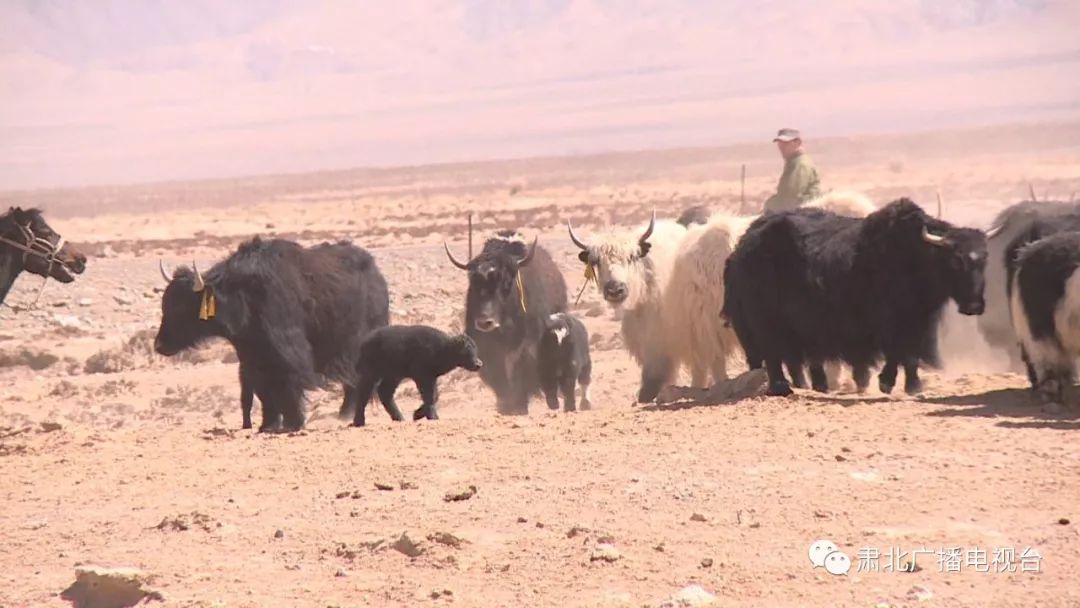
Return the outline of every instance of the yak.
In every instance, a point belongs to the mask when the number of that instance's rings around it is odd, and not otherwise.
[[[908,198],[900,198],[862,218],[845,217],[822,209],[808,208],[765,214],[749,226],[727,261],[724,275],[725,291],[722,313],[730,322],[753,369],[764,363],[769,378],[768,395],[787,395],[793,392],[780,366],[785,361],[808,362],[811,367],[811,385],[817,391],[828,392],[823,362],[837,359],[851,365],[858,390],[865,391],[869,381],[869,369],[884,356],[884,366],[878,377],[880,391],[890,393],[895,383],[899,365],[905,370],[905,391],[911,395],[920,391],[919,364],[940,365],[935,335],[945,303],[952,297],[962,315],[980,315],[984,309],[984,272],[987,254],[985,234],[980,230],[956,226],[928,215],[921,207]]]
[[[1010,312],[1008,293],[1018,250],[1026,245],[1046,236],[1065,231],[1080,231],[1080,203],[1026,200],[1009,206],[997,214],[987,232],[988,256],[986,275],[986,310],[977,320],[978,329],[989,345],[1008,353],[1013,368],[1018,371],[1024,367]]]
[[[562,394],[564,411],[569,412],[578,410],[575,400],[576,384],[581,386],[580,410],[591,409],[590,391],[592,364],[589,346],[589,334],[583,322],[577,317],[569,313],[554,313],[545,322],[545,333],[541,341],[539,349],[540,381],[550,410],[559,410],[558,395]]]
[[[664,295],[664,317],[668,335],[676,346],[682,361],[691,371],[691,386],[704,387],[710,374],[714,383],[727,379],[727,359],[739,350],[739,340],[719,315],[724,299],[724,267],[728,257],[747,228],[758,216],[741,216],[716,211],[704,224],[690,226],[677,251],[670,281]],[[819,208],[850,217],[864,217],[877,209],[871,200],[859,192],[841,190],[828,192],[806,203],[805,207]],[[806,386],[800,364],[794,361],[787,361],[789,372],[796,387]],[[837,366],[830,364],[831,385],[835,386],[839,371]]]
[[[1074,402],[1075,361],[1080,352],[1080,232],[1065,231],[1032,242],[1020,248],[1010,266],[1015,268],[1007,285],[1010,313],[1033,390],[1051,407]]]
[[[10,207],[8,211],[0,216],[0,304],[4,301],[19,274],[25,271],[42,277],[46,280],[52,278],[62,283],[70,283],[75,280],[74,275],[83,273],[86,267],[87,258],[72,246],[44,220],[42,212],[35,208]]]
[[[662,388],[672,383],[679,370],[681,345],[670,339],[664,320],[663,295],[670,279],[678,246],[687,231],[681,224],[670,220],[657,221],[654,209],[647,227],[630,230],[616,230],[600,235],[589,244],[577,236],[569,219],[567,224],[571,241],[580,249],[579,258],[586,266],[586,276],[594,276],[604,299],[610,307],[622,312],[621,330],[625,348],[641,367],[641,380],[637,397],[639,403],[653,402]]]
[[[235,252],[202,274],[195,265],[177,268],[171,277],[161,268],[168,284],[162,297],[162,317],[155,341],[155,351],[169,357],[213,337],[225,338],[235,349],[240,363],[242,395],[248,386],[262,403],[263,419],[259,431],[298,430],[304,426],[304,392],[320,386],[324,379],[339,381],[346,387],[346,402],[356,408],[357,363],[360,343],[370,330],[389,324],[389,294],[387,284],[371,253],[346,241],[306,248],[291,240],[254,238],[241,244]]]
[[[524,237],[517,231],[503,229],[487,240],[478,255],[465,263],[456,259],[444,241],[444,247],[451,264],[467,273],[468,283],[465,306],[465,332],[476,344],[479,356],[484,363],[479,372],[480,379],[495,392],[497,412],[503,415],[526,415],[531,397],[539,395],[540,387],[537,356],[539,343],[544,330],[544,320],[553,314],[566,311],[568,301],[566,284],[562,274],[545,248],[539,246],[537,237],[527,246]]]

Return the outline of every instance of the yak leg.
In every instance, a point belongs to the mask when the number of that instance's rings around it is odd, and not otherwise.
[[[1021,345],[1021,358],[1026,368],[1028,378],[1032,388],[1032,390],[1036,390],[1038,386],[1038,375],[1027,353],[1025,348]]]
[[[879,381],[879,390],[885,394],[889,394],[894,388],[898,371],[898,364],[895,358],[887,354],[885,363],[878,377]]]
[[[254,391],[250,380],[245,373],[242,365],[240,368],[240,374],[242,421],[242,429],[248,429],[252,428],[251,411],[253,407],[254,395]]]
[[[564,411],[569,412],[576,411],[575,397],[576,379],[573,374],[566,374],[562,379],[560,383],[560,391],[562,395],[564,404]]]
[[[917,358],[912,357],[905,361],[903,366],[905,374],[905,384],[904,389],[906,394],[910,395],[914,395],[922,392],[923,384],[918,374],[919,367]]]
[[[403,417],[395,401],[394,395],[402,380],[401,378],[382,378],[377,389],[378,397],[385,410],[390,416],[393,421],[398,422],[402,421]]]
[[[791,385],[797,388],[806,388],[806,380],[801,362],[795,361],[787,361],[786,366],[791,379]]]
[[[438,416],[436,407],[438,398],[437,384],[437,380],[433,378],[432,379],[418,380],[414,381],[422,399],[422,404],[413,414],[414,421],[424,418],[431,420],[438,420]]]
[[[852,365],[852,376],[855,383],[857,392],[860,394],[864,393],[868,387],[870,380],[870,371],[868,366],[864,364],[859,364],[855,365]]]
[[[697,388],[705,388],[708,374],[708,370],[703,366],[694,363],[691,370],[691,386]]]
[[[366,422],[366,410],[367,406],[371,400],[377,380],[366,375],[362,375],[358,381],[354,396],[352,400],[355,406],[353,412],[353,426],[365,426]]]
[[[783,373],[782,364],[781,359],[765,359],[765,365],[769,380],[769,385],[765,395],[774,396],[790,396],[793,392]]]
[[[714,385],[722,382],[728,379],[726,368],[726,356],[719,356],[715,362],[714,360],[711,371],[713,383]]]
[[[591,409],[590,389],[591,379],[591,360],[584,364],[578,376],[577,381],[581,388],[581,397],[579,403],[579,410],[587,410]]]
[[[665,355],[655,359],[646,361],[642,368],[642,379],[637,399],[638,403],[649,403],[655,401],[663,385],[670,379],[674,370],[674,364],[671,358]]]
[[[552,410],[559,410],[559,404],[558,400],[559,380],[556,370],[557,362],[549,361],[542,365],[540,371],[540,384],[546,400],[547,406]]]
[[[811,385],[814,391],[825,393],[829,392],[829,385],[827,375],[824,367],[820,361],[812,361],[809,366]]]
[[[298,431],[302,429],[305,421],[304,404],[304,390],[298,379],[293,378],[291,382],[287,382],[282,388],[281,395],[282,397],[280,409],[283,419],[283,429],[290,431]]]

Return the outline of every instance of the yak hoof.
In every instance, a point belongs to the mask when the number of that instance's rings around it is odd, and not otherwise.
[[[923,385],[922,381],[917,379],[913,381],[906,381],[904,389],[906,394],[911,395],[915,395],[921,393],[923,390]]]
[[[766,391],[766,396],[779,396],[784,397],[792,395],[794,392],[789,384],[786,382],[776,382],[770,383]]]
[[[892,391],[895,385],[879,380],[879,390],[884,394],[890,394]]]

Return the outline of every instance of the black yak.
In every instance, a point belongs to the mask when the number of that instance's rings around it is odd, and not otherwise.
[[[545,331],[539,346],[539,370],[541,386],[550,409],[555,410],[559,409],[558,396],[561,391],[565,411],[576,411],[575,394],[576,385],[580,384],[582,392],[580,402],[580,409],[585,410],[591,409],[591,402],[589,392],[592,365],[590,356],[588,331],[580,319],[569,313],[554,313],[545,320]]]
[[[365,426],[365,409],[376,389],[381,403],[394,421],[401,421],[403,417],[394,400],[395,392],[402,381],[408,379],[414,381],[423,403],[413,414],[413,419],[437,420],[438,378],[458,367],[471,371],[480,370],[484,364],[478,355],[476,344],[467,334],[451,335],[430,326],[415,325],[411,326],[386,326],[372,331],[361,344],[357,369],[359,377],[353,419],[354,426]],[[343,406],[338,418],[347,419],[349,411]]]
[[[346,402],[355,401],[356,367],[360,343],[369,331],[389,323],[389,298],[387,284],[370,253],[347,242],[305,248],[290,240],[253,238],[203,274],[196,268],[179,267],[171,278],[162,270],[169,283],[162,298],[162,319],[155,341],[155,351],[168,357],[214,336],[230,341],[240,361],[242,393],[246,384],[261,401],[263,410],[262,431],[302,429],[305,421],[303,402],[305,391],[320,386],[323,380],[336,380],[346,386]]]
[[[13,207],[0,216],[0,302],[3,302],[19,274],[26,271],[47,279],[52,278],[62,283],[72,283],[74,275],[84,273],[87,258],[68,243],[46,223],[40,210],[34,208],[26,209]]]
[[[481,380],[495,391],[497,411],[502,415],[527,415],[529,399],[540,391],[537,360],[537,347],[544,330],[544,320],[552,314],[567,311],[567,290],[563,276],[547,251],[534,240],[527,247],[521,234],[511,230],[501,230],[485,242],[480,253],[466,263],[459,262],[444,243],[447,255],[454,266],[468,273],[468,289],[466,294],[465,333],[475,341],[481,358],[485,364],[480,371]]]
[[[827,360],[841,360],[851,365],[858,389],[865,390],[869,380],[869,367],[885,357],[878,387],[887,394],[895,384],[898,365],[905,369],[905,392],[920,392],[919,364],[939,365],[936,332],[945,303],[952,297],[963,315],[979,315],[984,309],[983,289],[987,239],[980,230],[958,227],[932,217],[910,199],[901,198],[862,218],[847,217],[819,209],[806,208],[766,214],[752,223],[729,258],[725,272],[725,295],[722,313],[731,322],[752,368],[764,363],[769,375],[768,395],[790,395],[791,389],[781,370],[781,362],[809,362],[813,389],[828,391],[822,365]]]

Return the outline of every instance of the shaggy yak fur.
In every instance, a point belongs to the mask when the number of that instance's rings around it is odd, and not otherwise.
[[[423,325],[382,327],[371,332],[361,345],[358,365],[357,406],[353,415],[353,426],[365,426],[365,408],[376,390],[381,403],[394,421],[401,421],[403,417],[394,399],[395,391],[403,380],[413,380],[423,403],[413,414],[413,419],[437,420],[437,379],[458,367],[471,371],[479,370],[483,365],[473,340],[465,334],[451,336],[435,328]],[[338,416],[346,420],[349,414],[344,407]]]
[[[297,430],[304,426],[304,393],[330,379],[345,384],[345,402],[355,404],[356,366],[361,341],[372,330],[389,322],[389,300],[387,284],[370,253],[347,242],[305,248],[296,243],[282,239],[263,240],[257,237],[240,245],[237,251],[202,274],[195,268],[180,267],[174,272],[162,298],[162,318],[155,342],[155,351],[168,357],[213,337],[224,338],[235,348],[240,364],[245,427],[250,426],[250,394],[259,396],[264,414],[260,430]]]
[[[558,395],[561,390],[564,402],[564,411],[575,411],[575,385],[580,383],[582,391],[579,407],[583,410],[590,409],[589,387],[591,382],[591,359],[589,349],[589,336],[586,328],[581,320],[569,313],[555,313],[546,320],[545,331],[539,349],[540,380],[549,408],[556,411],[559,407]]]
[[[895,384],[898,365],[905,368],[905,392],[919,392],[918,364],[940,365],[935,336],[944,304],[952,297],[962,314],[977,315],[983,313],[983,274],[986,262],[986,236],[979,230],[957,227],[929,216],[913,201],[903,197],[862,218],[846,217],[820,209],[806,208],[763,215],[750,225],[726,263],[723,315],[730,320],[752,368],[764,364],[769,375],[769,395],[787,395],[792,391],[781,369],[782,362],[811,363],[811,384],[818,391],[828,391],[822,363],[838,359],[851,365],[858,389],[866,390],[870,368],[884,355],[885,364],[879,376],[879,388],[888,394]]]
[[[544,320],[554,313],[565,312],[567,305],[567,291],[564,277],[547,251],[534,240],[529,246],[519,232],[503,229],[486,241],[480,253],[465,264],[456,260],[447,247],[446,252],[452,264],[467,273],[468,283],[465,306],[465,333],[475,341],[480,357],[485,363],[479,374],[482,381],[495,391],[497,412],[504,415],[527,415],[529,400],[540,392],[537,356],[537,348],[544,330]]]

